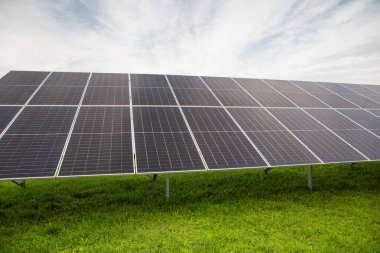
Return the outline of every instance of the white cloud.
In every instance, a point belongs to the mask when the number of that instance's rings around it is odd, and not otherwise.
[[[160,73],[256,77],[283,79],[351,82],[364,83],[380,83],[380,5],[376,0],[346,1],[331,0],[323,1],[298,1],[294,0],[272,1],[173,1],[169,0],[157,1],[116,1],[106,0],[100,1],[81,0],[48,1],[26,0],[17,1],[4,0],[0,2],[0,75],[12,69],[121,72]]]

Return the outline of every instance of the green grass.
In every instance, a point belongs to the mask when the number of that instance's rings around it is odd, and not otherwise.
[[[249,170],[174,174],[170,175],[171,198],[168,204],[165,200],[165,175],[159,175],[156,183],[145,176],[130,176],[29,180],[25,191],[11,182],[0,182],[0,252],[82,252],[139,252],[143,251],[162,252],[320,252],[380,252],[380,163],[358,163],[352,170],[347,164],[316,166],[314,170],[314,192],[307,190],[307,171],[305,167],[273,169],[266,178],[262,170]]]

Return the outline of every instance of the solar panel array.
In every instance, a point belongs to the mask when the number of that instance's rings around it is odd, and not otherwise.
[[[0,179],[11,179],[151,173],[213,170],[347,162],[370,161],[380,160],[380,86],[366,85],[238,78],[135,74],[11,71],[0,80]]]

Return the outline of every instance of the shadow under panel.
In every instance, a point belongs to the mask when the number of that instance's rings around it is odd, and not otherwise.
[[[37,86],[0,86],[0,105],[24,105],[34,92],[37,88]]]
[[[4,135],[0,140],[0,179],[32,178],[37,177],[53,177],[55,173],[67,136],[67,134],[52,134],[50,135]]]
[[[99,175],[114,174],[134,174],[133,163],[133,158],[131,134],[129,133],[104,133],[102,134],[72,134],[60,171],[59,176]]]
[[[174,97],[170,88],[132,88],[132,97],[133,105],[176,105],[176,102]]]
[[[30,102],[30,104],[37,105],[78,105],[82,96],[85,87],[73,86],[47,86],[43,85]]]
[[[49,73],[49,72],[28,71],[10,71],[4,76],[0,79],[0,85],[27,85],[36,86],[40,85],[45,78],[46,78]]]
[[[127,86],[121,87],[103,86],[105,87],[89,87],[87,88],[83,102],[83,105],[129,105],[129,87]]]
[[[135,133],[137,168],[138,172],[145,173],[180,171],[203,170],[205,169],[195,145],[189,132],[179,132],[165,133],[161,132],[139,133]]]
[[[0,133],[6,128],[9,123],[18,112],[19,111],[21,107],[13,106],[0,106]]]

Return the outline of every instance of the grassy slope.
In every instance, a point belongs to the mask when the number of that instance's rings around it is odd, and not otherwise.
[[[29,180],[25,191],[10,182],[0,182],[0,251],[7,252],[82,251],[98,252],[153,251],[239,252],[246,251],[326,251],[330,252],[343,251],[380,252],[380,163],[362,163],[351,169],[345,164],[315,167],[314,179],[315,191],[311,192],[307,190],[306,167],[273,169],[266,178],[261,170],[250,170],[198,173],[188,173],[171,175],[171,203],[165,203],[165,177],[160,175],[155,183],[145,176],[130,176],[41,180]]]

